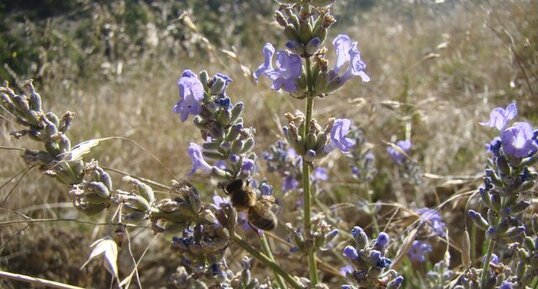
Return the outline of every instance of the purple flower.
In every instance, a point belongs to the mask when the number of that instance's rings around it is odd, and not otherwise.
[[[396,142],[396,146],[399,148],[392,147],[394,146],[389,146],[387,149],[388,154],[389,154],[395,163],[401,165],[407,157],[406,154],[409,152],[412,145],[410,141],[408,140],[401,140]]]
[[[209,205],[211,205],[216,209],[220,209],[221,205],[228,204],[229,204],[229,201],[225,199],[218,195],[214,195],[212,199],[213,199],[213,203]]]
[[[358,258],[359,257],[358,254],[357,250],[354,247],[350,246],[346,246],[343,251],[343,256],[351,260],[354,260]]]
[[[241,170],[243,174],[250,175],[252,175],[255,169],[255,164],[254,160],[250,159],[243,159],[242,164]]]
[[[351,126],[351,120],[347,119],[336,119],[332,128],[330,138],[330,143],[324,148],[327,153],[335,148],[339,148],[343,153],[347,153],[356,143],[356,140],[346,137],[346,136],[350,130]]]
[[[276,52],[276,68],[273,68],[272,63],[273,56],[275,53],[275,49],[272,44],[266,43],[263,49],[264,59],[264,63],[258,67],[253,76],[257,81],[260,76],[264,75],[268,77],[272,80],[272,84],[271,88],[274,90],[280,90],[281,88],[288,92],[295,92],[297,89],[297,85],[296,80],[300,78],[302,69],[301,58],[297,55],[281,50]]]
[[[190,143],[188,150],[188,154],[190,157],[192,161],[192,168],[190,173],[188,174],[190,175],[195,174],[196,170],[200,169],[204,171],[211,171],[212,167],[211,165],[210,165],[204,160],[202,152],[202,147],[198,145],[195,143]]]
[[[376,239],[374,246],[374,249],[381,251],[385,249],[385,248],[388,244],[390,239],[388,235],[384,232],[381,232]]]
[[[494,108],[490,113],[490,117],[489,121],[484,122],[480,122],[481,125],[490,127],[494,127],[501,131],[505,128],[509,121],[513,119],[517,114],[517,107],[515,102],[512,102],[504,109],[501,107]]]
[[[357,46],[357,42],[351,42],[349,36],[340,33],[333,41],[334,48],[336,52],[336,62],[334,67],[329,72],[329,85],[333,91],[339,88],[348,80],[353,76],[357,76],[361,77],[362,81],[366,82],[370,81],[369,76],[365,73],[366,65],[361,59]],[[342,72],[343,68],[346,71]]]
[[[497,288],[500,289],[513,289],[514,287],[514,283],[506,281],[505,281]]]
[[[432,247],[429,243],[422,241],[418,240],[414,240],[412,245],[408,252],[408,254],[409,258],[413,261],[422,263],[426,261],[426,257],[425,255],[431,252],[432,252]]]
[[[490,262],[488,263],[494,263],[492,264],[498,265],[500,262],[499,257],[495,254],[493,253],[490,258]],[[482,259],[482,263],[484,263],[486,258],[486,257],[485,255]]]
[[[404,280],[404,278],[405,277],[401,276],[396,277],[396,278],[389,282],[386,288],[389,289],[395,289],[399,288],[402,284]]]
[[[353,266],[349,265],[348,265],[341,267],[339,271],[342,275],[346,276],[348,273],[352,273],[354,270]]]
[[[180,118],[183,123],[187,119],[189,114],[198,115],[201,111],[200,102],[204,96],[204,89],[202,83],[198,79],[196,75],[190,70],[185,70],[182,75],[179,79],[177,84],[179,89],[179,99],[173,108],[172,111],[180,115]]]
[[[295,189],[298,187],[299,183],[295,177],[291,175],[289,175],[285,177],[282,184],[282,190],[283,192],[287,192]]]
[[[426,222],[432,229],[435,234],[441,237],[445,236],[445,230],[446,226],[441,216],[438,211],[432,209],[426,208],[422,208],[415,211],[420,215],[421,215],[420,220],[420,222]]]
[[[523,158],[535,153],[537,149],[537,145],[533,137],[533,132],[532,128],[529,123],[523,122],[515,122],[511,127],[507,128],[501,132],[501,141],[503,150],[505,153],[507,155],[518,158]]]
[[[313,172],[311,177],[313,181],[327,181],[328,179],[328,172],[326,168],[322,167],[316,167]]]

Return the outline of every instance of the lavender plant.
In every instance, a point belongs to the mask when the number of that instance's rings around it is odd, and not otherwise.
[[[29,137],[42,145],[38,150],[24,150],[22,156],[28,166],[36,166],[63,185],[75,208],[88,215],[102,214],[121,229],[96,241],[89,262],[101,256],[118,287],[129,287],[134,272],[121,280],[117,264],[118,253],[124,240],[119,236],[135,225],[147,225],[156,234],[166,234],[170,239],[170,250],[181,264],[170,278],[170,288],[328,288],[329,274],[320,275],[319,263],[329,272],[333,261],[339,257],[347,263],[345,289],[372,288],[398,289],[405,286],[404,276],[395,271],[404,255],[414,263],[426,263],[433,250],[431,239],[447,237],[447,228],[438,211],[427,208],[416,209],[417,225],[405,239],[395,258],[390,257],[400,239],[391,242],[388,233],[382,232],[375,209],[369,209],[377,238],[371,239],[361,227],[355,225],[348,235],[346,225],[333,221],[325,207],[315,206],[316,191],[328,180],[328,171],[319,165],[320,159],[337,150],[346,155],[354,178],[363,184],[371,182],[375,174],[374,155],[361,130],[349,119],[332,116],[323,121],[314,118],[314,102],[330,96],[352,80],[370,81],[356,43],[348,35],[340,34],[332,40],[333,54],[325,45],[330,27],[336,21],[330,11],[335,0],[282,0],[275,16],[285,38],[285,48],[278,50],[269,42],[262,47],[264,61],[253,74],[254,79],[269,78],[272,89],[305,102],[305,109],[286,113],[281,139],[262,154],[269,172],[275,172],[283,179],[279,187],[260,177],[255,144],[255,129],[247,126],[243,118],[244,104],[234,102],[227,90],[233,79],[220,72],[211,77],[205,70],[198,73],[185,69],[177,81],[179,98],[172,110],[184,124],[189,119],[200,130],[200,141],[190,143],[187,152],[193,164],[188,176],[201,175],[210,180],[201,193],[195,185],[183,180],[172,180],[170,187],[132,176],[124,176],[120,184],[113,184],[110,174],[95,161],[83,157],[105,139],[94,139],[72,146],[67,134],[75,115],[67,111],[60,119],[55,113],[43,111],[40,97],[30,81],[25,83],[19,95],[6,83],[0,89],[0,98],[5,108],[24,129],[13,133],[16,138]],[[514,103],[505,108],[496,108],[483,125],[497,128],[501,135],[488,146],[491,157],[479,194],[485,210],[469,210],[468,215],[476,226],[484,231],[487,245],[480,270],[471,261],[462,272],[450,265],[448,249],[443,260],[435,264],[421,284],[429,288],[518,289],[538,288],[538,219],[535,213],[528,211],[533,186],[538,175],[532,167],[538,159],[538,132],[525,122],[509,123],[518,113]],[[408,157],[412,144],[406,139],[386,149],[394,163],[417,184],[422,174],[417,162]],[[297,218],[290,220],[272,210],[283,197],[280,193],[302,197]],[[289,251],[306,257],[308,269],[289,270],[283,253]],[[271,229],[274,238],[292,249],[273,254],[275,245],[266,237]],[[254,277],[255,270],[272,270],[275,279]],[[235,255],[241,262],[230,258],[229,249],[238,245],[243,251]],[[169,194],[161,199],[154,190],[155,186],[166,188]],[[212,203],[203,199],[210,195],[214,195]],[[354,243],[339,250],[350,240]],[[288,238],[278,238],[285,231]],[[338,255],[325,259],[332,252]],[[532,222],[526,217],[533,214]]]
[[[538,175],[530,168],[538,159],[537,153],[538,147],[537,141],[538,131],[533,131],[531,125],[525,122],[517,122],[509,127],[509,123],[517,114],[517,108],[515,103],[511,103],[505,108],[496,108],[491,112],[489,121],[481,122],[482,126],[495,127],[499,132],[501,137],[496,137],[488,146],[488,150],[491,154],[488,167],[485,172],[484,184],[479,189],[481,204],[487,209],[484,217],[482,213],[474,210],[469,210],[468,215],[475,225],[486,233],[486,254],[480,271],[471,271],[466,277],[465,288],[472,288],[514,288],[524,288],[529,285],[536,286],[537,281],[535,269],[528,262],[530,258],[520,258],[515,272],[494,270],[497,265],[492,261],[493,252],[499,247],[507,246],[522,252],[522,256],[527,256],[525,253],[534,251],[536,235],[532,235],[534,229],[526,227],[523,216],[530,203],[531,194],[528,190],[532,188]]]

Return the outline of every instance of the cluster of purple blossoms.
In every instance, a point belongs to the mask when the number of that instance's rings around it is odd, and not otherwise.
[[[370,240],[362,228],[357,226],[352,229],[351,233],[355,242],[354,246],[346,246],[343,251],[343,256],[351,263],[352,269],[346,269],[346,276],[352,280],[362,288],[373,288],[380,284],[384,284],[388,288],[397,289],[403,284],[403,277],[398,275],[394,270],[387,270],[393,261],[385,256],[390,239],[386,233],[382,232],[374,240]],[[352,285],[345,285],[341,288],[357,288]]]
[[[282,182],[281,189],[283,193],[295,190],[299,187],[302,174],[302,159],[293,148],[288,148],[287,143],[279,139],[275,144],[271,145],[268,151],[264,151],[262,155],[267,165],[267,170],[270,172],[277,172],[282,178]],[[316,182],[324,181],[328,180],[328,170],[323,167],[316,167],[311,174],[311,181]]]
[[[266,43],[262,50],[264,57],[264,63],[260,65],[253,75],[256,80],[263,76],[267,76],[272,82],[271,88],[277,91],[281,89],[297,97],[302,98],[306,85],[305,77],[302,70],[302,64],[301,57],[298,53],[303,50],[303,45],[293,39],[286,43],[286,47],[291,51],[281,50],[275,52],[274,46],[270,43]],[[345,82],[356,76],[360,77],[364,83],[370,81],[369,76],[365,73],[366,65],[361,59],[357,42],[352,42],[349,36],[344,34],[339,34],[333,41],[336,58],[334,67],[329,70],[326,66],[326,60],[323,58],[315,60],[321,64],[320,75],[313,76],[319,80],[316,82],[323,85],[316,87],[316,94],[324,95],[334,92],[343,86]],[[313,37],[305,46],[313,51],[317,50],[320,46],[322,42],[318,37]],[[274,68],[273,66],[273,58],[276,53],[276,60]]]
[[[529,201],[519,199],[521,194],[534,186],[537,174],[530,171],[528,167],[538,160],[536,139],[538,135],[538,131],[532,131],[531,125],[525,122],[517,122],[508,127],[510,121],[517,116],[517,107],[515,103],[510,103],[506,109],[499,107],[492,110],[489,121],[479,123],[485,126],[498,128],[501,137],[496,138],[489,146],[489,150],[492,154],[491,167],[485,170],[484,184],[479,189],[481,200],[488,210],[488,219],[484,218],[480,212],[469,210],[468,215],[475,225],[485,231],[488,238],[492,240],[513,240],[519,238],[525,231],[525,227],[518,216],[530,205]]]
[[[421,216],[418,221],[419,229],[419,237],[425,240],[415,240],[410,248],[407,253],[410,260],[414,262],[422,263],[426,261],[426,255],[433,251],[432,246],[426,239],[434,237],[445,237],[446,225],[442,218],[440,214],[437,210],[426,208],[421,208],[416,210],[416,213]]]
[[[240,176],[247,177],[255,173],[255,155],[249,152],[254,144],[253,129],[244,127],[241,115],[243,108],[243,102],[233,105],[226,92],[228,86],[232,81],[231,77],[218,73],[210,79],[206,72],[202,71],[198,77],[190,70],[185,70],[178,81],[179,99],[172,110],[180,116],[181,122],[187,120],[190,114],[194,116],[193,122],[200,129],[204,142],[202,146],[195,143],[190,143],[188,153],[192,161],[191,176],[198,170],[213,174],[219,177],[230,179]]]

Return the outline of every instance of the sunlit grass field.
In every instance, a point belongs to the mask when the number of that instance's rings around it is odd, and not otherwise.
[[[422,207],[437,208],[447,223],[452,266],[457,269],[461,264],[461,242],[466,208],[477,206],[477,200],[468,199],[480,184],[487,158],[485,146],[495,135],[478,123],[487,120],[493,108],[517,101],[520,118],[538,125],[538,2],[533,0],[483,1],[360,1],[364,6],[353,5],[353,1],[338,1],[332,10],[337,20],[328,39],[344,31],[357,41],[371,81],[366,83],[356,80],[339,91],[315,102],[314,116],[324,122],[333,115],[348,118],[362,130],[376,157],[377,174],[368,188],[353,179],[345,157],[332,153],[318,162],[328,169],[329,179],[321,183],[316,199],[324,206],[317,210],[340,207],[330,213],[345,232],[357,225],[372,230],[372,219],[360,209],[360,201],[368,200],[385,204],[378,213],[378,224],[393,237],[404,233],[413,220],[410,211]],[[264,42],[280,42],[270,10],[278,5],[264,0],[257,9],[242,13],[249,5],[224,0],[220,13],[203,12],[217,3],[201,4],[190,1],[151,3],[147,1],[80,1],[80,6],[40,18],[25,7],[14,7],[3,2],[2,60],[2,80],[9,80],[12,88],[31,77],[42,97],[45,110],[60,113],[71,110],[76,116],[68,136],[74,144],[91,139],[106,138],[85,157],[97,159],[118,184],[124,175],[140,177],[168,186],[172,179],[187,180],[200,188],[204,201],[210,201],[214,193],[223,195],[222,189],[202,175],[189,176],[191,161],[186,153],[189,142],[201,142],[196,126],[182,121],[171,111],[178,98],[177,80],[183,70],[222,72],[234,78],[227,91],[234,102],[243,101],[245,106],[244,124],[256,128],[254,151],[259,155],[282,136],[285,113],[305,108],[303,102],[271,90],[266,79],[255,82],[250,74],[264,61],[261,51]],[[9,133],[19,128],[12,117],[2,109],[0,124],[0,270],[32,276],[83,287],[108,288],[111,278],[99,261],[79,269],[89,256],[91,244],[115,228],[106,224],[114,212],[89,217],[79,213],[71,204],[66,188],[36,169],[28,170],[16,148],[37,148],[37,144],[27,139],[16,139]],[[181,262],[169,250],[170,236],[154,235],[147,226],[130,231],[130,247],[122,249],[119,259],[120,275],[128,275],[132,267],[131,251],[137,259],[148,249],[137,268],[143,288],[166,288],[169,279]],[[421,169],[419,185],[401,176],[387,153],[389,143],[408,138],[414,143],[410,155]],[[289,253],[289,238],[282,229],[268,235],[276,257],[294,275],[306,275],[304,257]],[[333,251],[320,254],[322,281],[337,289],[346,282],[340,271],[342,242]],[[443,258],[447,243],[438,241],[427,265],[404,262],[405,288],[424,288],[421,280],[412,278]],[[259,174],[276,188],[275,196],[279,197],[280,176],[266,171],[263,159],[258,158]],[[282,205],[278,212],[279,223],[294,222],[297,216],[292,206]],[[231,268],[240,268],[239,261],[245,252],[232,243],[228,255]],[[27,288],[28,284],[0,279],[0,288]],[[261,279],[271,274],[263,264],[256,264],[252,274]],[[169,192],[156,186],[157,196],[166,197]],[[536,215],[537,203],[535,193],[530,212]],[[481,257],[482,247],[473,248]],[[21,58],[30,54],[34,62]]]

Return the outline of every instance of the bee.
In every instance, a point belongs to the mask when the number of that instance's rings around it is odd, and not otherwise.
[[[249,185],[248,181],[246,182],[241,179],[236,179],[227,184],[224,188],[225,193],[229,195],[233,207],[235,207],[237,211],[247,211],[247,216],[249,224],[254,227],[263,230],[273,230],[277,224],[277,219],[275,215],[271,210],[274,203],[274,198],[271,196],[259,196]]]

